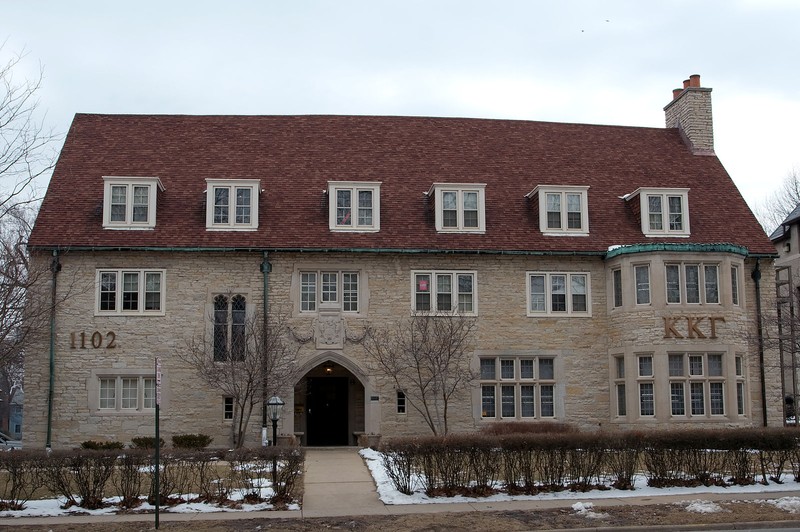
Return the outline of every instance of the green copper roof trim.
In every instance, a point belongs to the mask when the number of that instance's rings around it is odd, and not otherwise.
[[[608,251],[605,259],[610,259],[617,256],[638,253],[669,252],[698,253],[729,253],[741,255],[745,257],[750,255],[747,248],[739,245],[719,243],[720,244],[664,243],[649,243],[645,244],[624,245],[614,248]]]

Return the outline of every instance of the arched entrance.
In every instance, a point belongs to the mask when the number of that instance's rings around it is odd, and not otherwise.
[[[294,390],[294,427],[302,434],[301,443],[310,446],[344,446],[357,444],[358,435],[364,432],[365,422],[365,388],[357,376],[333,357],[329,357],[309,370],[296,384]]]

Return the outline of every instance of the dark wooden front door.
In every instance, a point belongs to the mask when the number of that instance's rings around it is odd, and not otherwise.
[[[348,445],[348,378],[327,377],[325,378],[309,378],[307,384],[307,441],[309,446],[341,446]]]

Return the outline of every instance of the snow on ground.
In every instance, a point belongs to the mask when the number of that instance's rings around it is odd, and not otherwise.
[[[717,494],[722,493],[761,493],[795,491],[800,491],[800,483],[793,480],[791,473],[784,475],[782,485],[772,482],[766,486],[759,484],[747,486],[729,486],[653,488],[647,486],[645,477],[641,474],[635,478],[635,490],[620,490],[616,489],[596,490],[587,493],[566,491],[543,493],[536,495],[510,495],[502,493],[480,498],[463,496],[430,498],[418,489],[411,495],[406,495],[395,490],[383,466],[380,453],[371,449],[364,449],[359,452],[366,461],[378,488],[379,497],[382,502],[393,505],[412,504],[483,502],[489,502],[523,500],[571,500],[600,499],[634,497],[651,497],[667,495],[680,495],[695,496],[705,493]],[[800,514],[800,498],[796,498],[797,510]]]
[[[689,502],[683,502],[679,504],[686,505],[686,511],[694,513],[716,513],[725,511],[722,507],[715,503],[710,501],[697,500]]]
[[[594,504],[590,502],[586,503],[578,502],[572,505],[572,509],[576,514],[592,519],[601,518],[605,518],[609,516],[607,513],[598,513],[593,510]]]
[[[50,499],[32,500],[25,503],[26,509],[19,511],[0,511],[0,518],[9,517],[28,517],[35,516],[39,517],[62,516],[74,514],[87,515],[107,515],[117,513],[119,497],[110,497],[103,500],[109,505],[105,508],[94,510],[89,510],[75,506],[66,509],[62,508],[66,501],[63,497]],[[273,505],[265,502],[256,504],[250,504],[241,502],[245,494],[244,490],[237,490],[228,497],[237,504],[237,508],[200,502],[187,502],[168,506],[161,504],[160,511],[166,513],[199,513],[222,512],[245,512],[269,510],[273,509]],[[273,495],[270,481],[266,479],[255,479],[253,483],[260,487],[260,497],[267,499]],[[144,502],[134,511],[144,513],[155,513],[155,506]],[[299,511],[301,507],[297,504],[290,504],[288,510]],[[188,501],[195,499],[198,495],[189,495],[181,497]],[[253,490],[247,490],[248,494]]]
[[[769,504],[771,504],[783,510],[793,514],[800,513],[800,497],[785,497],[778,499],[765,501]]]

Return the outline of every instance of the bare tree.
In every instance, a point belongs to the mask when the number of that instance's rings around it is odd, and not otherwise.
[[[263,405],[270,396],[287,392],[294,381],[299,346],[290,336],[286,322],[286,316],[278,310],[265,320],[260,312],[240,319],[221,319],[219,312],[209,317],[209,328],[200,339],[193,341],[186,352],[180,353],[179,357],[191,365],[204,381],[221,392],[224,396],[232,398],[234,405],[234,417],[232,427],[233,445],[238,448],[243,446],[253,412],[258,405]],[[233,315],[236,311],[235,296],[220,296],[234,301]]]
[[[34,267],[27,252],[26,246],[37,208],[36,180],[47,175],[53,168],[55,157],[54,143],[59,139],[51,132],[46,131],[38,116],[38,95],[42,82],[42,70],[34,80],[16,81],[14,71],[24,58],[24,54],[16,54],[0,63],[0,376],[0,393],[3,429],[8,430],[8,414],[12,400],[22,385],[22,366],[25,342],[34,331],[40,331],[46,325],[53,302],[45,299],[31,301],[30,290],[48,271],[48,264],[45,260],[40,267]],[[0,58],[5,48],[0,43]]]
[[[458,314],[434,315],[416,314],[407,319],[400,321],[394,329],[379,330],[368,326],[363,344],[374,371],[386,378],[405,394],[407,403],[421,415],[434,435],[446,435],[449,431],[448,416],[451,400],[460,393],[468,391],[476,376],[470,364],[476,319]]]
[[[772,233],[800,203],[800,170],[794,168],[787,175],[782,182],[778,189],[774,191],[769,195],[755,207],[754,213],[765,231],[768,235]]]

